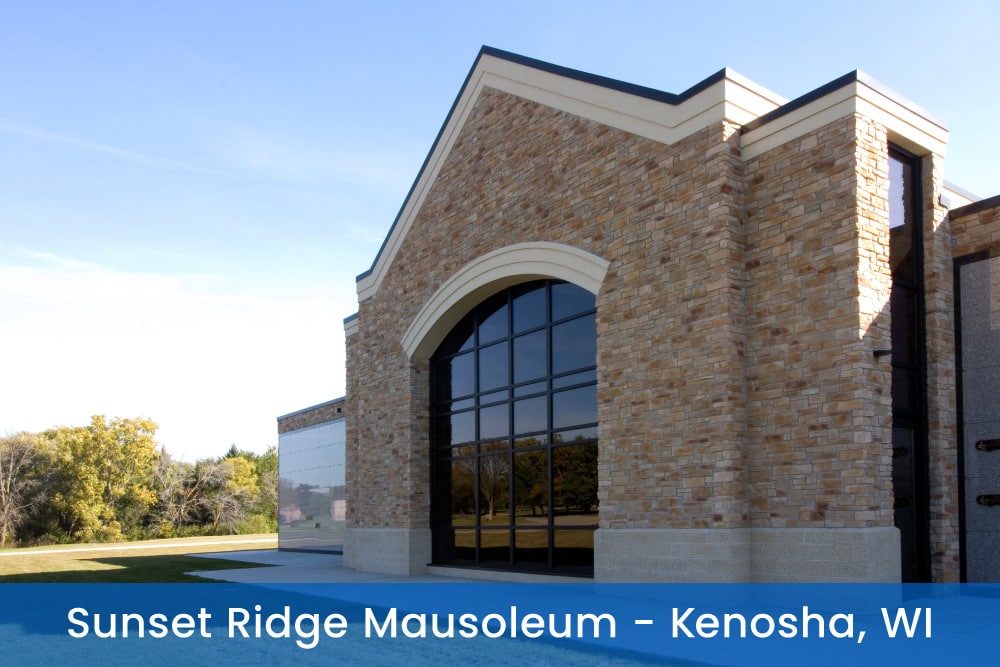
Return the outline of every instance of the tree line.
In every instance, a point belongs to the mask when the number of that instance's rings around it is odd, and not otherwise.
[[[0,438],[0,546],[126,540],[195,535],[273,532],[277,531],[278,457],[276,445],[261,454],[237,449],[234,444],[224,456],[188,463],[174,460],[154,440],[157,425],[149,419],[94,416],[88,426],[55,428],[41,433],[21,433]]]

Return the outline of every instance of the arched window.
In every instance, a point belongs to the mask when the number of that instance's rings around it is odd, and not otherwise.
[[[472,310],[450,332],[431,359],[432,522],[434,562],[496,568],[541,569],[580,574],[593,574],[593,532],[597,525],[597,434],[595,297],[589,291],[567,282],[533,281],[499,292]]]

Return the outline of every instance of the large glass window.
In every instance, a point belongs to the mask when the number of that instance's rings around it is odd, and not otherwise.
[[[434,563],[537,570],[586,575],[593,574],[593,534],[598,518],[597,478],[596,320],[594,295],[576,285],[554,281],[536,281],[514,287],[489,298],[458,323],[433,356],[431,365],[432,513]]]
[[[929,515],[925,385],[926,364],[925,360],[922,261],[920,162],[918,158],[894,147],[889,155],[890,262],[892,270],[892,287],[890,301],[892,356],[892,382],[894,519],[901,538],[901,572],[903,581],[929,581]]]
[[[279,481],[278,534],[280,548],[327,551],[342,550],[346,506],[345,481],[345,419],[338,419],[279,434]]]

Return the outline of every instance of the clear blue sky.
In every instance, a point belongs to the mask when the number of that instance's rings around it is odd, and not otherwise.
[[[0,5],[0,434],[88,423],[90,414],[151,417],[161,425],[159,439],[174,456],[190,460],[223,453],[230,444],[259,451],[276,441],[275,417],[344,394],[343,318],[356,311],[355,276],[369,267],[482,44],[574,68],[676,93],[727,66],[789,100],[857,68],[946,121],[951,133],[945,178],[983,197],[1000,193],[997,68],[1000,3],[980,2],[693,2],[204,2],[191,2],[6,2]]]

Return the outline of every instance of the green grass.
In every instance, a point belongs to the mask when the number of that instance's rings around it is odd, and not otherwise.
[[[209,580],[184,574],[188,572],[258,567],[258,564],[212,558],[198,558],[190,554],[274,548],[278,541],[246,545],[238,542],[249,536],[235,536],[231,538],[196,538],[116,544],[68,545],[52,548],[35,548],[0,551],[0,583],[211,583]]]

